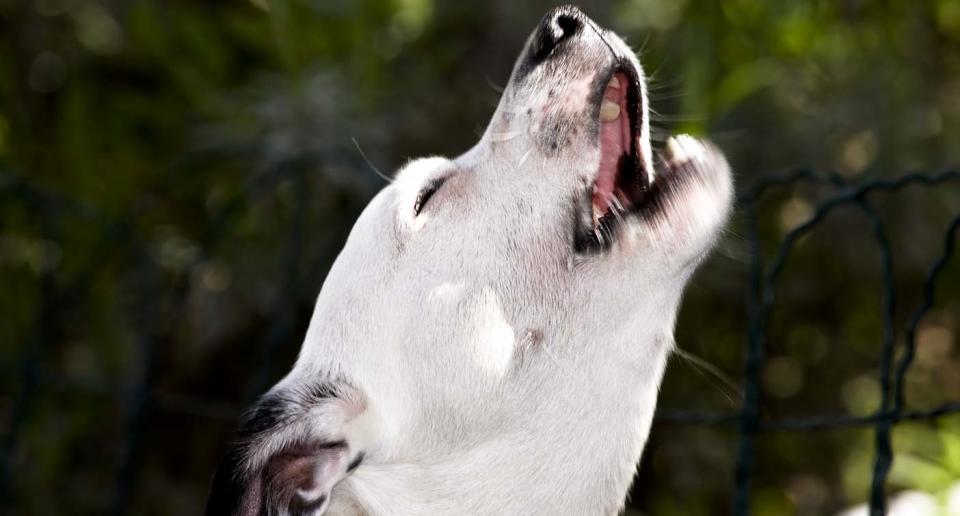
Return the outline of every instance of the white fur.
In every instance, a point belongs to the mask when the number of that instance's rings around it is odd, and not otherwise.
[[[556,153],[547,153],[537,143],[555,114],[572,115],[584,110],[586,86],[602,71],[602,59],[595,68],[571,64],[565,79],[547,69],[535,69],[525,80],[510,84],[484,136],[469,152],[451,160],[436,157],[409,162],[363,211],[323,285],[297,364],[278,387],[293,386],[320,378],[345,378],[365,398],[363,412],[344,417],[349,410],[338,408],[341,428],[314,431],[318,436],[339,432],[351,438],[350,447],[364,450],[364,464],[334,488],[328,513],[386,515],[472,514],[613,514],[621,509],[650,428],[664,366],[672,346],[674,321],[684,285],[701,257],[709,250],[729,211],[732,184],[726,164],[714,149],[690,137],[676,140],[683,152],[673,152],[672,160],[698,162],[710,180],[693,182],[654,220],[632,220],[623,237],[604,253],[580,255],[571,248],[571,201],[594,181],[600,149],[586,137],[574,137]],[[431,178],[450,176],[417,217],[412,210],[418,192]],[[653,161],[645,122],[642,149],[648,164]],[[613,44],[626,46],[610,33],[604,33]]]

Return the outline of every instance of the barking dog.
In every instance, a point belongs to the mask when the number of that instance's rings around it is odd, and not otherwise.
[[[213,515],[306,514],[430,515],[613,514],[621,509],[649,431],[682,291],[690,275],[712,246],[730,211],[732,185],[728,165],[714,146],[685,135],[670,139],[657,157],[650,148],[646,85],[642,68],[627,44],[571,6],[551,10],[530,36],[486,132],[473,149],[456,158],[431,157],[407,163],[363,211],[323,285],[299,358],[290,373],[257,402],[244,419],[237,439],[216,472],[206,513]]]

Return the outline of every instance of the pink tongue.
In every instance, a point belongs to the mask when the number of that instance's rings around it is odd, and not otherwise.
[[[626,151],[629,135],[628,118],[626,108],[625,96],[626,77],[622,74],[616,74],[622,87],[618,88],[608,87],[604,93],[604,98],[618,103],[620,107],[620,115],[617,119],[607,122],[601,122],[600,133],[600,142],[601,154],[598,173],[596,179],[593,200],[594,208],[601,214],[605,214],[608,210],[614,195],[617,167],[620,158]]]

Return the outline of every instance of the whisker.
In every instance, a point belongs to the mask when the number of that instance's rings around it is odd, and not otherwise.
[[[651,36],[651,32],[648,32],[640,46],[639,50],[635,51],[635,53],[638,57],[642,57],[646,49],[646,48]]]
[[[495,142],[505,142],[513,139],[523,134],[523,131],[512,131],[510,132],[498,132],[490,133],[491,140]]]
[[[720,391],[732,406],[739,406],[743,401],[744,394],[738,385],[727,375],[714,365],[676,346],[674,348],[674,354],[688,363],[692,365],[694,370],[703,377],[708,379],[712,379],[718,382],[714,384]]]
[[[650,110],[650,114],[651,120],[655,120],[661,122],[703,122],[707,120],[707,117],[703,116],[667,115]]]
[[[646,73],[647,84],[648,90],[651,82],[662,82],[657,78],[663,69],[666,64],[666,60],[661,58],[661,62],[653,70]]]
[[[351,140],[355,146],[362,158],[373,171],[376,175],[385,180],[388,184],[394,182],[393,178],[390,177],[380,171],[372,162],[367,156],[362,149],[358,141],[355,137],[352,137]]]
[[[670,100],[684,97],[686,93],[682,92],[664,93],[649,92],[648,97],[651,102],[658,102],[666,100]]]
[[[518,168],[522,166],[528,158],[534,149],[532,147],[527,150],[524,153],[519,160],[518,164],[517,165]]]
[[[502,86],[493,81],[489,76],[485,76],[485,81],[488,86],[492,89],[499,94],[502,94],[505,89],[505,86]]]
[[[648,78],[647,87],[648,91],[659,91],[664,89],[680,87],[684,82],[678,77],[671,79],[661,79],[654,77],[652,73]]]

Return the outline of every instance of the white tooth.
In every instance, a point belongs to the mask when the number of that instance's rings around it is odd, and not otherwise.
[[[618,103],[607,99],[604,99],[601,105],[599,119],[600,117],[601,122],[609,122],[617,119],[620,114],[620,107]]]
[[[620,88],[620,84],[619,80],[616,76],[612,76],[607,86],[609,88],[618,89]]]

